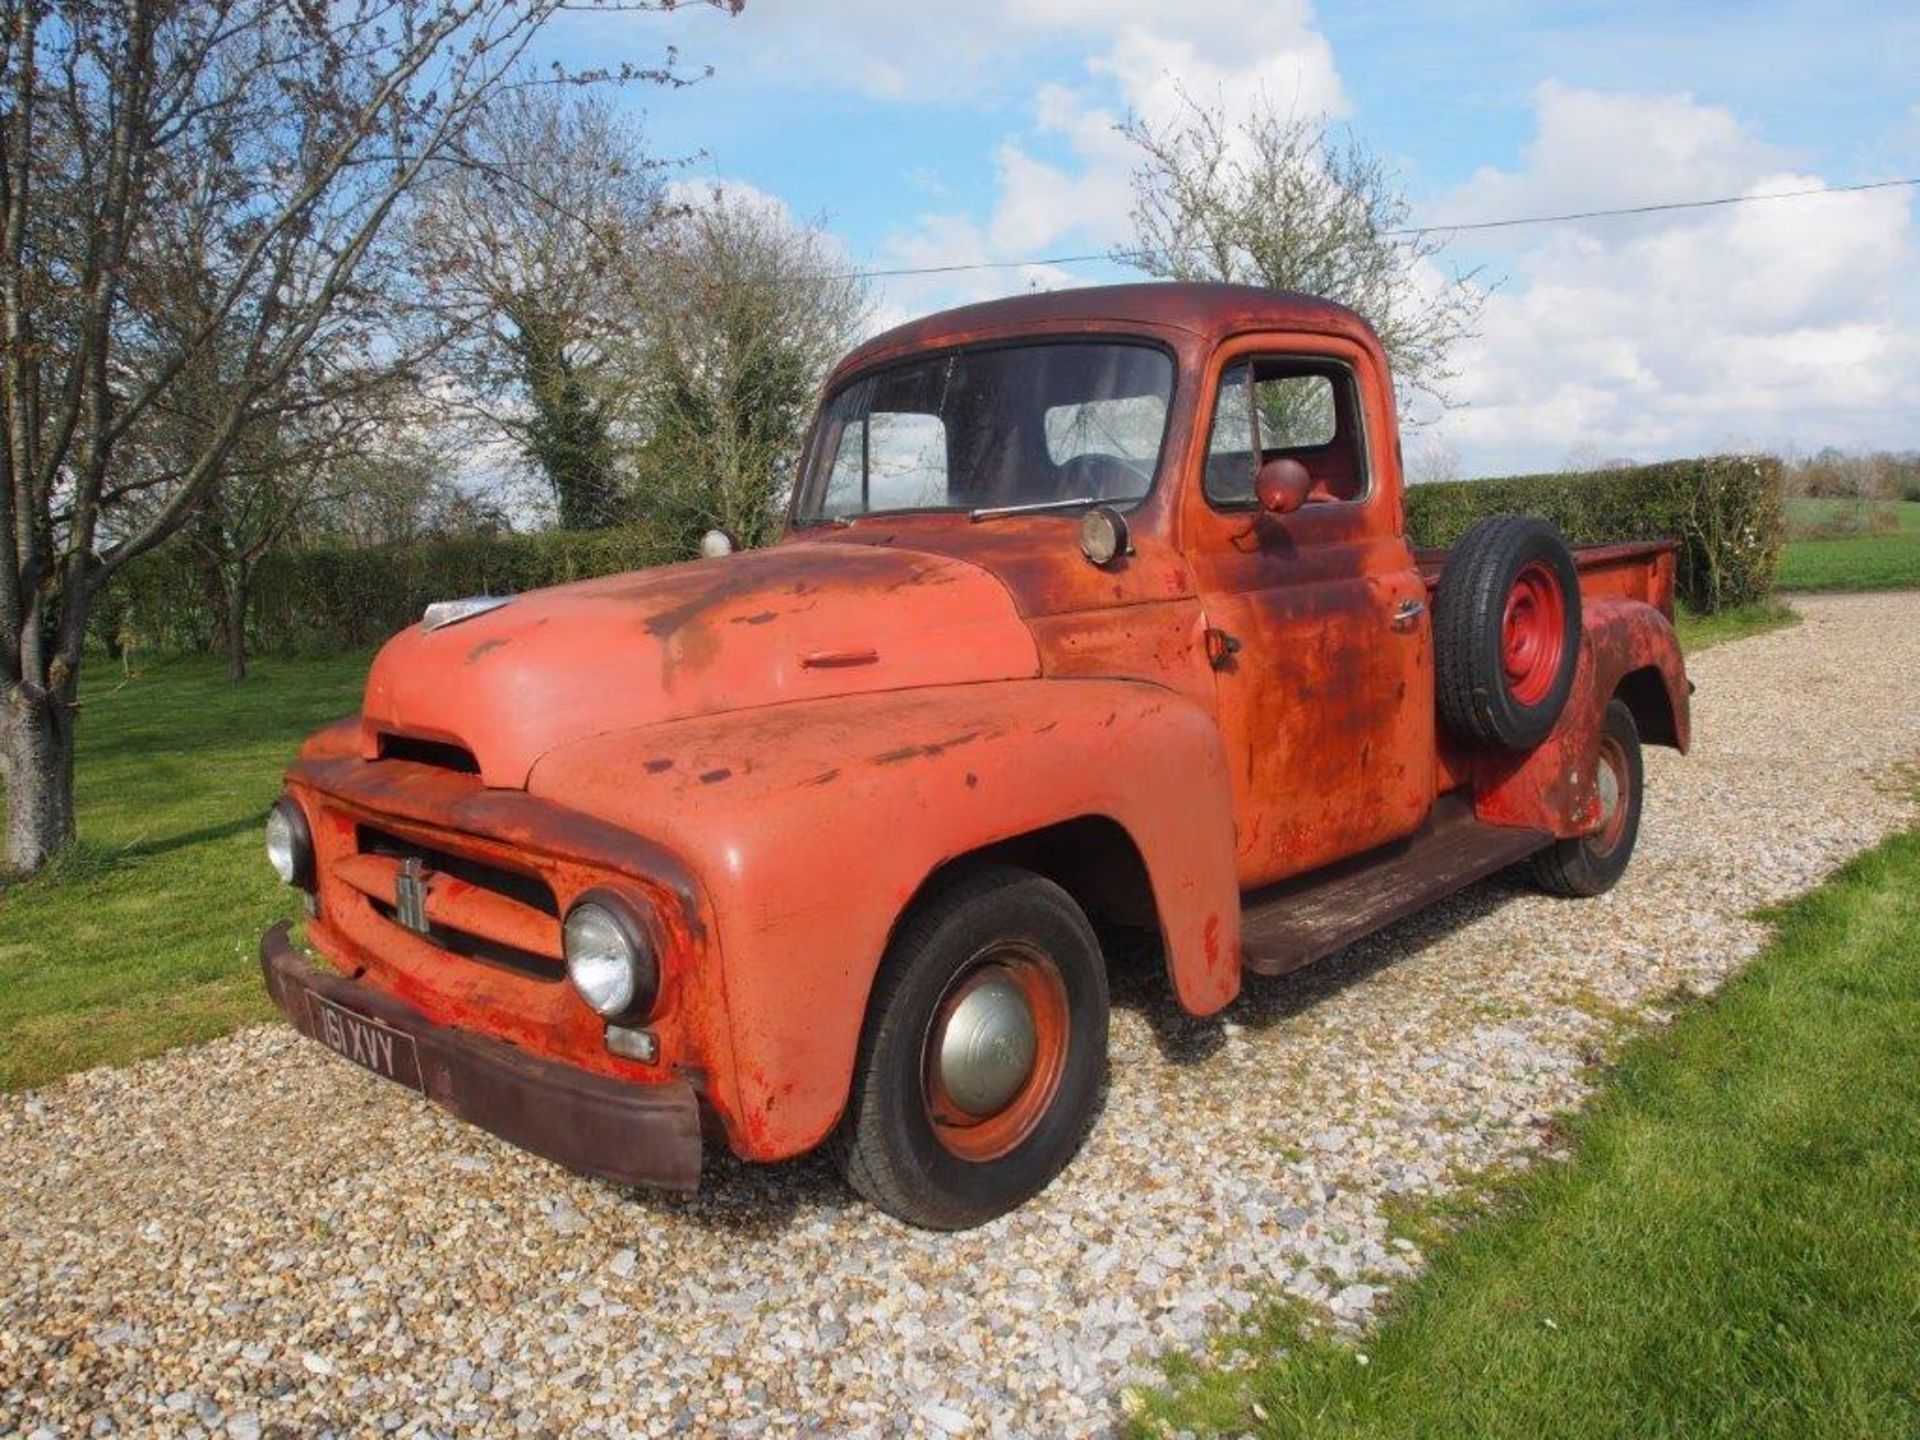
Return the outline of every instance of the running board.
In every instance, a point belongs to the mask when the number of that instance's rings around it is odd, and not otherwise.
[[[1437,802],[1427,824],[1413,836],[1338,865],[1244,895],[1242,918],[1242,963],[1247,972],[1277,976],[1307,965],[1549,845],[1553,836],[1541,831],[1481,824],[1467,801],[1447,795]]]

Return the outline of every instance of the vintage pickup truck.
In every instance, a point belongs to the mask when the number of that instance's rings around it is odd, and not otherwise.
[[[268,989],[302,1031],[526,1149],[620,1183],[693,1188],[706,1142],[767,1162],[830,1144],[854,1188],[896,1217],[939,1229],[976,1225],[1032,1197],[1068,1163],[1095,1116],[1106,1075],[1109,996],[1100,935],[1153,931],[1177,1002],[1196,1016],[1229,1006],[1248,976],[1291,971],[1498,869],[1524,861],[1549,892],[1590,897],[1614,884],[1634,847],[1642,797],[1641,742],[1687,748],[1690,693],[1672,626],[1675,551],[1665,542],[1569,549],[1549,524],[1518,516],[1483,521],[1450,553],[1418,553],[1406,539],[1393,387],[1377,336],[1342,306],[1257,288],[1172,284],[1071,290],[979,305],[910,323],[865,343],[832,375],[793,484],[787,535],[775,546],[525,594],[440,604],[380,651],[359,712],[307,741],[267,822],[270,861],[306,898],[312,960],[277,926],[261,943]]]

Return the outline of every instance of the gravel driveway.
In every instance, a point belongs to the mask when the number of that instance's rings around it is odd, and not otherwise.
[[[1105,1431],[1158,1350],[1190,1345],[1278,1286],[1356,1322],[1421,1257],[1388,1233],[1382,1203],[1551,1144],[1553,1115],[1583,1098],[1585,1065],[1623,1016],[1656,1016],[1681,988],[1710,989],[1751,955],[1763,936],[1746,912],[1799,890],[1913,815],[1888,773],[1920,755],[1920,594],[1802,600],[1804,625],[1700,656],[1694,756],[1649,751],[1649,808],[1636,861],[1622,887],[1598,902],[1552,902],[1498,879],[1289,981],[1254,982],[1222,1022],[1184,1020],[1137,964],[1116,979],[1114,1081],[1098,1131],[1060,1183],[1026,1210],[966,1236],[916,1234],[853,1201],[819,1160],[766,1169],[710,1160],[706,1191],[691,1201],[630,1194],[523,1157],[275,1026],[0,1102],[0,1433],[678,1433],[1065,1434]]]

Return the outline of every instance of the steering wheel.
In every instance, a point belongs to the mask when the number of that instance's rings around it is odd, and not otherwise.
[[[1090,452],[1073,457],[1059,468],[1059,493],[1062,499],[1084,496],[1096,500],[1141,498],[1150,486],[1151,474],[1135,462],[1108,453]]]

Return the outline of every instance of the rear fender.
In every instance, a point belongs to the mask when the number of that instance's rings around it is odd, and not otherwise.
[[[1632,677],[1626,693],[1646,734],[1685,753],[1690,743],[1690,694],[1680,647],[1671,622],[1653,606],[1634,599],[1588,599],[1583,607],[1583,634],[1575,683],[1558,725],[1542,744],[1526,754],[1480,753],[1472,763],[1476,813],[1484,822],[1545,830],[1561,839],[1586,834],[1599,822],[1597,767],[1601,729],[1607,704]],[[1639,714],[1652,706],[1664,706],[1664,714]],[[1664,720],[1664,730],[1648,722]]]
[[[973,852],[1069,820],[1100,816],[1119,825],[1136,846],[1151,883],[1175,993],[1188,1011],[1211,1014],[1239,990],[1238,903],[1229,783],[1217,725],[1198,705],[1154,685],[1118,680],[1020,680],[804,702],[596,737],[546,756],[534,767],[532,790],[648,837],[676,854],[700,878],[715,919],[735,1074],[714,1079],[713,1095],[736,1152],[761,1160],[799,1153],[824,1139],[845,1106],[871,985],[896,923],[935,871]]]

